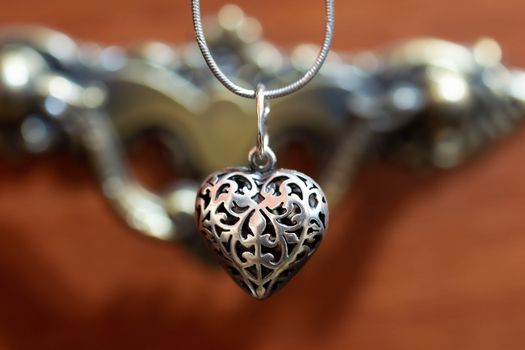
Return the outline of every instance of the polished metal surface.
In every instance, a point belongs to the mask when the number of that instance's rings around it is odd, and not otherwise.
[[[258,84],[256,90],[256,104],[257,124],[258,128],[257,137],[257,156],[261,159],[266,156],[269,148],[268,122],[268,119],[270,111],[270,107],[266,100],[265,93],[265,88],[264,84]]]
[[[265,86],[261,83],[257,85],[256,92],[256,103],[257,125],[257,136],[256,145],[250,152],[248,156],[248,160],[251,167],[254,171],[265,172],[269,171],[273,169],[277,160],[275,154],[269,145],[268,122],[270,110],[269,104],[265,96]]]
[[[328,207],[325,196],[319,186],[309,177],[296,171],[283,169],[261,172],[246,168],[231,168],[214,173],[203,182],[196,200],[196,213],[198,226],[200,231],[212,250],[218,255],[223,266],[238,285],[257,299],[267,298],[288,282],[298,271],[319,246],[328,225]]]

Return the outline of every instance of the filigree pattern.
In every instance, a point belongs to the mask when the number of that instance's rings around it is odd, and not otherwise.
[[[231,168],[212,174],[203,182],[196,200],[197,223],[200,231],[212,249],[219,255],[221,262],[233,279],[245,290],[258,299],[266,298],[280,288],[294,275],[317,248],[326,230],[328,219],[328,211],[326,199],[320,187],[309,177],[296,171],[281,169],[265,173],[255,172],[247,168]]]

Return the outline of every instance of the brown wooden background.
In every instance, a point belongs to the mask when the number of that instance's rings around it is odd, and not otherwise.
[[[425,176],[392,166],[371,165],[361,173],[346,205],[333,213],[330,233],[317,255],[287,288],[266,302],[251,301],[221,271],[208,268],[179,247],[144,239],[134,234],[110,211],[85,164],[62,155],[49,156],[23,164],[0,158],[0,349],[367,349],[426,349],[525,350],[525,127],[490,152],[458,170]],[[373,48],[407,37],[430,35],[468,43],[482,36],[492,36],[502,44],[507,63],[525,67],[524,0],[440,0],[338,0],[335,49]],[[0,0],[0,25],[25,22],[49,25],[81,39],[113,43],[126,43],[151,38],[169,41],[192,40],[189,1],[161,0],[108,0],[104,1],[40,0]],[[268,38],[282,45],[322,39],[322,1],[264,1],[237,1],[248,13],[262,20]],[[223,1],[205,0],[202,5],[206,12],[216,11]]]

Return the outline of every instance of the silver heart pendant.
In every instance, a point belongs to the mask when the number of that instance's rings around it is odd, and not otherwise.
[[[217,253],[221,263],[238,285],[257,299],[264,299],[278,290],[293,277],[319,246],[327,227],[328,217],[328,208],[326,198],[319,185],[307,175],[291,170],[281,169],[262,172],[246,168],[229,168],[212,174],[203,182],[196,200],[196,217],[199,230],[211,249]]]

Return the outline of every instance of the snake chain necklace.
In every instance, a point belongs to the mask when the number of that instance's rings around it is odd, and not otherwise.
[[[269,145],[269,137],[267,131],[270,108],[269,99],[281,97],[294,93],[303,87],[317,75],[327,56],[332,42],[334,23],[334,0],[326,0],[326,34],[319,53],[313,65],[300,79],[280,88],[267,90],[261,82],[253,89],[243,88],[231,81],[221,70],[215,61],[207,45],[202,26],[199,0],[192,0],[192,11],[196,40],[203,56],[212,73],[227,89],[241,97],[255,99],[258,130],[255,147],[248,153],[249,167],[226,168],[210,175],[203,182],[198,192],[195,205],[197,227],[210,248],[217,254],[222,265],[237,284],[257,300],[267,298],[288,282],[317,249],[325,233],[328,223],[328,207],[325,195],[318,184],[308,176],[295,170],[275,169],[276,157]]]

